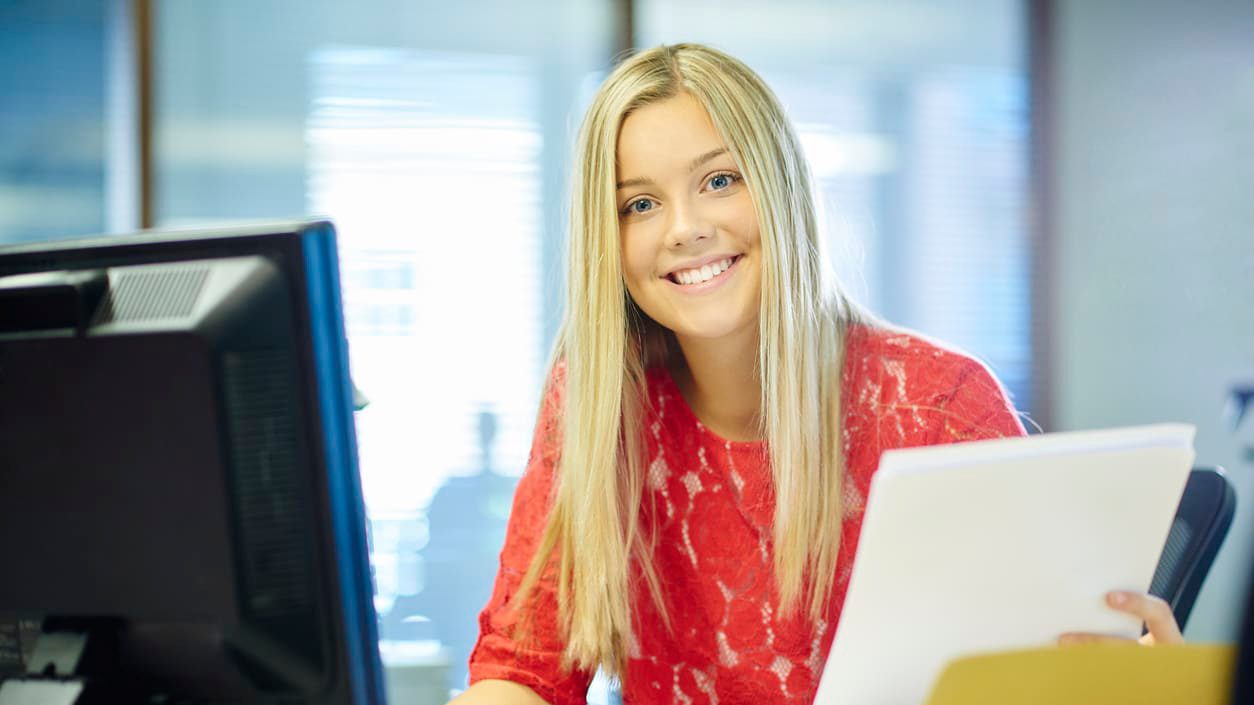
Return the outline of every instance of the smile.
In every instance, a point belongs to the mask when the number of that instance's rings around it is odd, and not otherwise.
[[[741,256],[737,255],[698,268],[674,272],[666,277],[674,283],[683,286],[694,286],[706,283],[718,278],[725,272],[730,269]]]

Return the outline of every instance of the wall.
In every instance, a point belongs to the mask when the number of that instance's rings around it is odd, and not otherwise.
[[[1056,149],[1052,367],[1055,431],[1176,420],[1197,424],[1198,464],[1225,466],[1239,493],[1237,519],[1199,600],[1186,635],[1195,639],[1232,639],[1245,593],[1254,524],[1254,467],[1241,449],[1254,443],[1254,422],[1234,435],[1220,419],[1227,388],[1238,377],[1254,379],[1254,101],[1254,4],[1241,0],[1104,2],[1061,0],[1055,4],[1054,53],[1055,122],[1051,138]]]

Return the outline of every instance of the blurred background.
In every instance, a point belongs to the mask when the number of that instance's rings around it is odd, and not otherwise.
[[[774,86],[796,125],[818,179],[835,266],[854,296],[888,319],[957,344],[987,361],[1035,422],[1047,432],[1177,420],[1198,425],[1198,464],[1225,466],[1239,494],[1237,518],[1194,612],[1186,635],[1203,641],[1235,638],[1254,531],[1254,422],[1240,423],[1234,390],[1254,384],[1254,5],[1247,0],[775,0],[215,0],[0,0],[0,244],[160,227],[174,228],[307,215],[330,216],[338,226],[354,381],[373,402],[356,416],[384,652],[393,688],[420,702],[439,702],[466,683],[465,663],[490,586],[516,480],[527,458],[546,358],[559,322],[567,167],[577,121],[596,86],[625,49],[681,41],[708,42],[745,60]],[[614,698],[598,684],[592,702]]]

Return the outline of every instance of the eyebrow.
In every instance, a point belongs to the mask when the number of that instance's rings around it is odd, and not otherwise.
[[[688,168],[689,172],[693,171],[705,163],[717,157],[727,153],[727,149],[720,147],[700,155],[691,161]],[[644,185],[650,183],[649,179],[642,177],[638,177],[617,183],[616,188],[621,189],[632,186]]]

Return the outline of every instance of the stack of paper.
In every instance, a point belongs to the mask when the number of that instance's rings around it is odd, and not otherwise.
[[[1105,431],[1054,434],[886,452],[873,480],[854,567],[840,622],[818,692],[815,705],[920,705],[946,663],[968,654],[1053,644],[1062,632],[1081,631],[1137,637],[1141,623],[1104,605],[1104,594],[1113,589],[1148,589],[1193,462],[1193,426],[1161,425]]]

